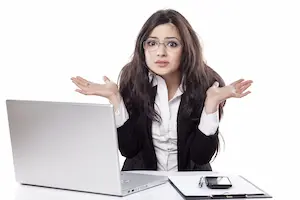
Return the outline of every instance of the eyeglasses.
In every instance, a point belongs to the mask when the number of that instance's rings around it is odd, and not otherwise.
[[[180,42],[179,41],[175,39],[171,39],[163,41],[162,43],[158,40],[150,38],[143,42],[143,48],[146,50],[150,51],[154,51],[158,49],[161,43],[162,44],[163,44],[167,50],[167,51],[174,52],[178,51],[181,47],[182,46]]]

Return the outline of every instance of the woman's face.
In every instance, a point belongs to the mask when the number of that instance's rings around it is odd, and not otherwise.
[[[155,73],[163,77],[169,77],[178,72],[181,58],[182,50],[181,39],[176,26],[171,23],[159,25],[153,29],[146,41],[144,43],[145,54],[146,62],[147,66]]]

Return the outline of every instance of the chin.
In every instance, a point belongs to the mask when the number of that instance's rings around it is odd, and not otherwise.
[[[173,70],[169,68],[160,68],[154,67],[156,68],[151,68],[152,71],[156,74],[162,76],[170,75],[170,74],[174,73],[174,70]]]

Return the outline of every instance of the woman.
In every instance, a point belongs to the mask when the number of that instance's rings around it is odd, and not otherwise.
[[[248,95],[250,91],[244,92],[251,85],[253,81],[240,79],[227,86],[218,74],[205,64],[200,44],[195,32],[187,20],[177,11],[169,9],[156,11],[144,24],[137,38],[133,58],[122,70],[120,77],[119,88],[117,84],[104,77],[104,84],[93,83],[79,76],[70,79],[80,88],[75,91],[87,95],[98,95],[107,98],[114,106],[120,152],[126,159],[122,170],[171,170],[175,171],[196,170],[211,170],[210,162],[213,156],[217,154],[219,147],[218,133],[219,121],[222,117],[224,104],[227,99],[232,97],[241,98]]]

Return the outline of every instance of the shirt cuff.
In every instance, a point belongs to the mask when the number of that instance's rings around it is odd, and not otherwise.
[[[121,99],[120,103],[118,107],[119,108],[116,108],[114,113],[115,117],[115,121],[116,125],[117,128],[121,127],[129,118],[129,117],[126,107],[122,98]]]
[[[213,135],[215,134],[219,126],[219,110],[216,111],[216,112],[209,114],[207,114],[204,107],[201,115],[200,122],[198,127],[200,131],[204,133],[204,134],[208,136]]]

